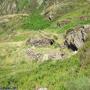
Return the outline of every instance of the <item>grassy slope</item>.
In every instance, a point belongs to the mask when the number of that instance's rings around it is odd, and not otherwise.
[[[28,47],[25,45],[25,41],[30,37],[32,37],[32,35],[38,34],[39,36],[39,32],[35,30],[30,30],[30,28],[24,29],[21,27],[17,26],[16,22],[17,23],[20,25],[21,23],[19,24],[19,19],[14,18],[14,19],[11,20],[11,22],[7,24],[6,29],[4,26],[4,32],[2,28],[0,30],[0,68],[0,87],[17,87],[18,89],[19,90],[33,90],[37,87],[46,87],[50,90],[90,90],[90,67],[89,63],[87,64],[89,56],[90,53],[86,54],[87,57],[81,58],[85,50],[82,49],[79,54],[71,57],[72,58],[67,59],[64,61],[47,61],[41,64],[42,63],[31,62],[28,57],[25,56],[25,49]],[[89,5],[88,7],[82,8],[79,10],[71,12],[61,17],[60,16],[60,20],[63,20],[67,18],[72,18],[72,22],[70,24],[66,25],[61,28],[58,28],[54,25],[56,25],[56,22],[53,22],[50,27],[44,29],[45,32],[50,33],[58,34],[79,24],[86,24],[90,24],[90,21],[83,21],[81,22],[77,17],[84,15],[87,15]],[[86,50],[87,51],[90,47],[90,40],[88,40],[87,43],[84,47]],[[9,26],[10,26],[8,30],[7,27]],[[85,11],[85,12],[83,15],[83,11]],[[11,31],[14,30],[14,32]],[[89,14],[90,16],[90,13],[88,13]],[[10,36],[11,34],[11,38]],[[56,27],[53,27],[54,26]],[[83,61],[80,61],[81,60]]]
[[[89,69],[90,65],[86,66],[86,68],[80,67],[81,63],[80,65],[79,57],[78,59],[77,56],[74,56],[64,61],[48,61],[41,64],[40,63],[36,63],[34,62],[30,63],[22,57],[22,61],[21,58],[14,58],[17,56],[13,55],[12,59],[7,57],[7,60],[4,59],[3,63],[2,60],[6,57],[2,57],[1,62],[2,62],[0,67],[1,67],[0,72],[1,73],[0,78],[0,85],[4,87],[11,87],[15,86],[16,87],[20,90],[26,90],[26,89],[30,90],[34,90],[35,87],[46,87],[50,90],[73,90],[71,89],[78,90],[89,90],[90,88],[90,73]],[[13,65],[12,63],[13,61],[11,60],[15,59]],[[16,54],[15,52],[12,50],[13,53]],[[19,61],[19,62],[17,61],[18,59]]]
[[[60,32],[64,32],[78,25],[80,25],[89,24],[90,22],[90,18],[87,20],[80,20],[79,17],[82,16],[90,16],[90,10],[89,12],[90,6],[88,5],[89,4],[85,5],[85,9],[84,7],[80,8],[79,9],[68,13],[59,18],[54,22],[52,23],[50,27],[51,29],[55,29],[59,31]],[[59,21],[68,20],[66,19],[70,19],[70,23],[68,23],[68,24],[63,26],[60,28],[61,27],[57,28],[57,22]]]

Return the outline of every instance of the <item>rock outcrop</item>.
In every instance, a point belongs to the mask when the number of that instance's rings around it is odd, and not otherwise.
[[[71,30],[68,32],[67,33],[65,37],[65,44],[69,49],[70,47],[73,51],[77,51],[80,47],[82,47],[88,36],[88,32],[90,32],[90,25],[86,25],[81,27],[76,27],[76,28]]]
[[[48,60],[62,60],[70,56],[71,55],[73,54],[70,54],[69,50],[67,50],[67,46],[69,49],[73,49],[71,50],[76,51],[83,46],[83,45],[87,39],[88,38],[88,34],[90,31],[90,25],[85,25],[83,26],[77,27],[71,30],[70,30],[66,33],[65,40],[62,41],[65,43],[61,43],[64,45],[59,46],[56,48],[48,48],[48,46],[52,45],[53,47],[56,43],[57,42],[53,39],[48,38],[50,37],[46,38],[42,37],[35,38],[32,38],[28,40],[27,41],[26,43],[32,47],[27,50],[27,54],[30,58],[32,60],[42,61],[41,60],[43,61]]]

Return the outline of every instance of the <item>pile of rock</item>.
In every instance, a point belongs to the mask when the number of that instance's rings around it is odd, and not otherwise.
[[[53,51],[53,50],[50,52],[44,53],[37,51],[36,51],[33,49],[28,49],[27,52],[27,54],[31,60],[35,60],[39,61],[43,60],[41,61],[50,60],[60,60],[64,58],[65,57],[65,53],[63,52],[57,51]]]
[[[27,55],[29,56],[31,60],[39,60],[43,58],[43,54],[35,51],[36,50],[30,49],[27,50]]]
[[[54,40],[53,39],[45,38],[33,38],[28,40],[27,39],[27,44],[32,46],[36,46],[34,47],[39,46],[44,46],[42,47],[46,46],[49,46],[54,44]]]

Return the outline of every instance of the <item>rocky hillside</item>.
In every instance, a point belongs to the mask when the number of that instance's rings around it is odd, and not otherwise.
[[[40,3],[39,4],[37,0],[0,0],[0,14],[3,15],[9,14],[22,13],[29,13],[34,10],[38,8]]]
[[[90,3],[90,1],[88,0],[72,0],[74,1],[70,0],[0,0],[0,15],[8,14],[21,13],[30,13],[35,10],[37,10],[37,9],[41,11],[41,15],[42,14],[46,16],[50,16],[50,15],[54,17],[62,16],[64,14],[68,12],[70,12],[74,10],[81,8],[79,7],[84,7]]]
[[[19,90],[90,90],[90,0],[0,0],[0,89],[3,90],[7,89],[7,88]]]

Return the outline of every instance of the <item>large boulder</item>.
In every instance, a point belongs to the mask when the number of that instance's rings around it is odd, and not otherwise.
[[[90,25],[86,25],[81,27],[76,27],[76,28],[71,30],[68,32],[67,33],[65,37],[65,44],[67,47],[73,49],[71,50],[76,51],[81,47],[82,47],[87,38],[88,34],[87,36],[88,32],[90,32]]]

